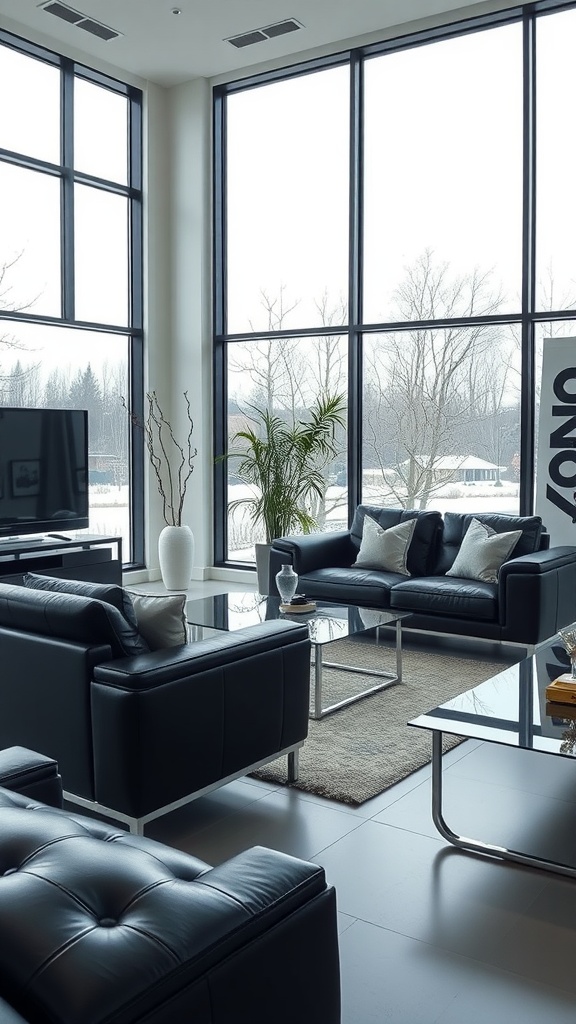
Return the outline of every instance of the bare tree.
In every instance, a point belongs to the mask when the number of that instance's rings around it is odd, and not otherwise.
[[[236,394],[236,400],[241,416],[243,408],[254,407],[278,416],[288,423],[294,423],[317,398],[333,394],[346,394],[347,365],[346,354],[341,337],[329,335],[315,339],[281,338],[277,337],[256,341],[243,348],[241,355],[231,355],[229,365],[234,372],[242,375],[244,395]],[[261,301],[266,313],[268,329],[271,335],[286,329],[290,317],[298,306],[298,300],[287,302],[284,286],[275,298],[261,290]],[[332,302],[325,291],[316,304],[322,326],[340,326],[346,322],[346,308],[343,301]],[[330,467],[323,466],[321,470],[325,483],[322,495],[314,492],[314,518],[322,528],[330,511],[343,503],[341,495],[328,501],[326,495],[330,477]],[[340,448],[345,449],[344,431],[340,430]],[[247,380],[251,386],[246,388]]]
[[[102,420],[103,425],[102,448],[106,456],[116,487],[128,482],[128,467],[129,435],[128,424],[121,400],[126,387],[125,371],[121,364],[106,361],[101,370]]]
[[[279,405],[284,408],[294,409],[293,378],[290,350],[295,346],[291,339],[276,339],[272,341],[264,339],[253,342],[248,346],[243,345],[238,356],[234,356],[234,346],[231,346],[229,365],[231,371],[241,374],[244,381],[248,381],[250,385],[247,395],[248,402],[271,413]],[[265,290],[261,290],[261,304],[266,312],[267,330],[271,335],[284,329],[286,320],[298,305],[298,300],[286,305],[285,288],[281,286],[277,297],[271,297]]]
[[[11,282],[11,274],[23,253],[19,253],[12,258],[0,263],[0,311],[15,312],[20,312],[31,307],[37,299],[24,302],[16,300],[13,294],[13,286]],[[38,369],[38,365],[24,368],[18,359],[17,366],[17,374],[14,366],[4,368],[0,363],[0,397],[6,405],[9,401],[18,404],[34,404],[30,401],[15,402],[11,395],[17,384],[24,386],[26,379]],[[5,353],[12,351],[27,351],[26,347],[9,328],[7,319],[4,326],[0,331],[0,349]]]
[[[447,263],[436,264],[432,251],[427,251],[408,269],[405,280],[396,289],[393,319],[409,322],[442,321],[446,326],[392,332],[366,344],[365,379],[364,456],[379,467],[389,498],[405,507],[426,507],[431,495],[451,478],[439,471],[443,457],[463,455],[462,445],[471,435],[471,424],[477,423],[482,409],[490,408],[493,414],[502,408],[506,394],[510,358],[502,350],[501,328],[496,325],[474,323],[460,326],[449,322],[467,317],[487,317],[499,310],[501,302],[500,292],[494,289],[490,273],[480,273],[477,269],[466,275],[453,275]]]

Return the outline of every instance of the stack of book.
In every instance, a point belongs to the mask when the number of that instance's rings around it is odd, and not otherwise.
[[[550,683],[546,689],[546,700],[553,703],[558,703],[570,705],[576,705],[576,679],[573,679],[570,673],[564,673]]]

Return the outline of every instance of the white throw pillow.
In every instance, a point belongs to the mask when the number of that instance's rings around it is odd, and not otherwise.
[[[187,625],[185,616],[186,594],[167,595],[155,594],[144,594],[137,591],[127,590],[133,605],[138,630],[152,651],[183,644],[187,642]]]
[[[447,571],[445,575],[479,580],[485,582],[497,582],[500,567],[509,557],[518,540],[522,534],[521,530],[499,533],[473,517],[462,541],[459,551],[451,568]]]
[[[409,520],[387,529],[382,528],[371,516],[364,517],[361,545],[354,566],[359,567],[378,569],[410,576],[407,566],[407,554],[416,524],[416,519]]]

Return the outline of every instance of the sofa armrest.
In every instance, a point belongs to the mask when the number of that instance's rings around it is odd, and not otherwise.
[[[311,647],[307,626],[281,620],[266,621],[231,632],[220,632],[213,636],[197,641],[127,658],[114,659],[94,667],[94,681],[128,691],[141,692],[158,688],[170,683],[200,675],[215,668],[222,668],[275,650],[304,645],[308,654]]]
[[[326,883],[323,869],[288,855],[254,846],[196,878],[197,885],[221,894],[224,914],[228,900],[249,916],[230,936],[235,945],[242,937],[242,945],[219,969],[212,986],[214,1022],[249,1021],[253,1024],[293,1024],[297,1021],[337,1024],[341,1019],[339,948],[337,930],[335,889]],[[254,961],[254,947],[258,951],[258,1011],[253,1006],[250,963]],[[299,980],[310,972],[310,964],[314,964],[314,985],[308,984],[305,1006],[298,995]],[[278,966],[288,958],[294,983],[289,985]]]
[[[214,868],[155,843],[124,835],[120,829],[58,813],[42,815],[4,811],[0,833],[0,855],[7,876],[19,869],[15,894],[3,895],[0,923],[0,970],[3,994],[12,1000],[26,1021],[72,1024],[148,1023],[153,1024],[294,1024],[299,1021],[340,1024],[340,980],[335,892],[326,882],[322,868],[276,851],[255,847]],[[11,1024],[19,1017],[5,1014]]]
[[[13,746],[0,751],[0,786],[55,807],[62,807],[62,781],[58,771],[58,764],[54,759],[20,746]]]
[[[505,579],[508,573],[537,574],[554,570],[567,565],[576,564],[576,546],[556,546],[526,555],[511,559],[504,563],[500,569],[499,580]]]
[[[318,569],[342,566],[348,566],[354,561],[357,552],[349,531],[339,531],[305,535],[289,536],[276,539],[272,542],[270,554],[270,583],[272,587],[269,593],[276,593],[275,576],[283,564],[290,563],[299,576]]]
[[[310,676],[310,641],[307,626],[270,620],[230,633],[223,633],[188,645],[112,661],[95,667],[91,693],[95,791],[98,802],[137,818],[218,783],[303,742],[308,732]]]
[[[576,620],[576,546],[553,546],[553,547],[507,561],[500,569],[498,588],[500,621],[504,628],[503,639],[532,645],[552,637],[561,627]]]

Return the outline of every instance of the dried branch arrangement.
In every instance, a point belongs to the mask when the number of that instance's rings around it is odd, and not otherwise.
[[[191,444],[194,426],[189,399],[187,390],[183,392],[189,428],[184,446],[177,441],[171,424],[163,414],[156,391],[147,392],[148,411],[144,421],[129,411],[123,397],[122,402],[129,415],[132,424],[143,430],[150,461],[155,473],[158,488],[163,504],[162,514],[165,523],[170,526],[181,526],[184,502],[188,483],[194,469],[194,461],[198,450]]]

